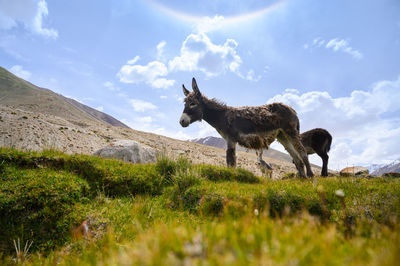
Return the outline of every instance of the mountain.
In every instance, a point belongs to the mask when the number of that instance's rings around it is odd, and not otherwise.
[[[227,145],[226,146],[226,141],[222,138],[210,136],[203,138],[198,138],[190,140],[188,141],[205,145],[219,148],[226,149]]]
[[[92,154],[96,151],[109,145],[113,145],[119,140],[133,140],[143,145],[151,147],[173,159],[179,158],[183,155],[195,164],[226,165],[226,154],[224,149],[207,146],[187,141],[183,141],[151,133],[134,130],[108,115],[70,99],[46,89],[41,88],[15,76],[6,70],[0,67],[0,147],[11,147],[23,150],[36,151],[47,149],[59,150],[71,154]],[[273,178],[280,178],[289,172],[297,172],[288,155],[271,150],[266,153],[266,157],[271,156],[267,161],[274,167]],[[237,157],[237,166],[249,170],[259,176],[263,175],[257,164],[257,159],[256,155],[242,148],[238,148]],[[209,138],[204,143],[215,143],[221,140]],[[320,168],[312,166],[315,173],[320,172]],[[279,154],[275,156],[268,154],[274,152]],[[290,159],[283,161],[282,156]]]
[[[74,100],[53,92],[48,89],[38,87],[16,76],[0,66],[0,104],[7,106],[32,112],[57,116],[68,120],[87,121],[95,121],[105,123],[109,125],[128,128],[129,127],[111,116],[80,103]]]
[[[400,173],[400,160],[397,160],[389,164],[382,166],[371,173],[373,175],[381,176],[382,175],[386,173],[395,172]]]
[[[370,174],[371,173],[372,173],[385,166],[385,164],[374,164],[367,166],[367,168]]]
[[[226,149],[226,141],[222,138],[218,137],[208,136],[208,137],[189,140],[191,142],[193,142],[205,145],[219,148]],[[264,150],[263,155],[264,157],[264,155],[268,157],[287,162],[292,162],[292,158],[287,154],[271,148],[267,149],[269,150]],[[254,153],[254,151],[251,151],[245,148],[238,145],[237,148],[238,151],[242,151],[247,152]]]

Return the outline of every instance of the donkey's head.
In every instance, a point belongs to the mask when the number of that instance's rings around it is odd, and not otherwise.
[[[186,97],[184,100],[185,104],[184,110],[182,115],[180,119],[180,123],[183,127],[187,127],[192,123],[196,121],[201,121],[203,117],[202,96],[195,79],[193,77],[192,82],[192,87],[193,91],[191,93],[190,91],[186,89],[184,85],[182,85],[183,89],[183,92]]]

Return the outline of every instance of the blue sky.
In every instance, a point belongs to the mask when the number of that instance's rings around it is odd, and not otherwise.
[[[303,131],[318,127],[326,128],[332,133],[334,140],[330,154],[331,160],[330,167],[336,169],[347,166],[390,162],[400,158],[400,4],[399,0],[320,1],[316,0],[244,1],[233,0],[205,1],[127,1],[0,0],[0,65],[37,85],[48,88],[112,115],[133,128],[181,139],[218,135],[206,122],[192,124],[189,128],[182,128],[178,122],[183,109],[181,84],[185,83],[190,88],[191,77],[196,77],[200,90],[207,96],[217,98],[232,106],[257,105],[278,101],[289,104],[297,110]],[[319,163],[320,159],[314,155],[311,161]],[[279,145],[273,143],[273,147],[281,149]]]

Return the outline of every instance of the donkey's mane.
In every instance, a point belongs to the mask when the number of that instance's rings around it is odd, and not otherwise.
[[[229,107],[223,102],[215,98],[210,99],[203,95],[202,94],[202,99],[204,104],[205,104],[207,108],[218,111],[222,111],[228,109]]]

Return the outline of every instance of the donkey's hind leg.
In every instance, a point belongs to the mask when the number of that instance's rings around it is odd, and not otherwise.
[[[300,155],[306,167],[307,175],[309,177],[313,177],[314,175],[313,173],[309,162],[307,153],[304,147],[301,142],[299,137],[293,137],[292,140],[293,145],[297,151]]]
[[[285,131],[286,135],[287,135],[288,141],[292,144],[294,148],[297,152],[298,155],[299,153],[300,158],[305,165],[306,166],[307,174],[308,177],[312,177],[314,176],[309,162],[308,157],[306,150],[302,144],[300,139],[299,132],[296,130],[289,130]]]
[[[277,137],[280,143],[284,146],[286,150],[290,155],[291,156],[301,178],[302,177],[306,177],[304,170],[304,164],[302,159],[300,155],[293,145],[285,135],[283,132],[280,132],[278,136]]]
[[[317,152],[317,153],[321,158],[323,162],[322,170],[321,172],[321,176],[327,177],[328,175],[328,161],[329,157],[327,153],[321,152]]]

